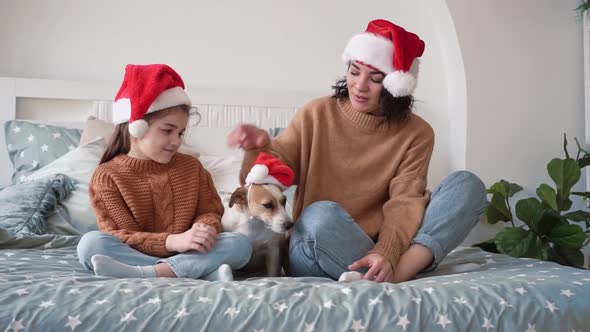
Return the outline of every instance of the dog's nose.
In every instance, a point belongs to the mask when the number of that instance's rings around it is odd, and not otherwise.
[[[286,222],[284,226],[286,230],[289,230],[295,225],[291,222],[287,223]]]

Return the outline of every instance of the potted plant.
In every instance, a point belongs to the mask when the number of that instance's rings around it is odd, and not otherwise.
[[[564,145],[565,159],[555,158],[547,164],[547,170],[556,187],[543,183],[536,190],[537,197],[532,197],[518,200],[514,206],[516,218],[522,222],[523,226],[517,226],[512,212],[513,208],[511,204],[514,195],[524,189],[517,184],[502,180],[493,184],[487,191],[491,196],[491,200],[486,210],[487,222],[495,224],[501,221],[512,225],[501,230],[494,239],[475,245],[487,251],[503,253],[516,257],[528,257],[552,261],[562,264],[577,267],[584,267],[584,256],[581,250],[590,242],[590,211],[586,209],[571,211],[573,203],[572,199],[580,199],[587,203],[590,198],[590,192],[575,192],[571,190],[581,177],[581,170],[590,164],[590,153],[581,148],[579,142],[575,139],[578,148],[578,152],[575,159],[570,157],[567,148],[567,138],[564,133]]]
[[[583,0],[581,3],[575,10],[579,12],[581,18],[584,14],[589,8],[590,10],[590,0]]]

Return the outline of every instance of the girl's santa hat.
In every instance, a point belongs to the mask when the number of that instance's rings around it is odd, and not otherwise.
[[[184,89],[185,87],[182,78],[169,66],[162,64],[138,65],[128,64],[125,69],[125,75],[121,86],[115,98],[113,109],[113,123],[118,124],[129,122],[129,131],[131,135],[137,138],[143,137],[148,128],[148,123],[143,118],[147,114],[171,107],[181,105],[186,105],[190,108],[192,105],[191,101]]]
[[[411,96],[417,84],[417,79],[419,63],[418,57],[422,56],[426,44],[416,35],[386,20],[379,19],[369,22],[365,32],[354,36],[347,44],[342,56],[343,61],[348,64],[352,61],[357,61],[379,70],[386,74],[383,84],[384,88],[395,97]]]
[[[280,187],[283,191],[289,188],[293,184],[294,176],[293,170],[288,166],[283,163],[277,158],[267,153],[261,152],[257,157],[253,165],[246,178],[246,184],[274,184]]]

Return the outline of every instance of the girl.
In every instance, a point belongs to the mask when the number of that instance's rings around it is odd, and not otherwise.
[[[89,193],[100,231],[89,232],[83,236],[77,248],[80,262],[97,275],[124,278],[161,277],[184,277],[226,281],[233,280],[232,269],[238,269],[248,262],[252,250],[247,237],[237,233],[221,233],[221,219],[224,209],[215,189],[210,175],[194,157],[178,153],[188,120],[191,102],[184,90],[184,83],[178,74],[171,68],[165,65],[127,65],[124,80],[115,100],[113,111],[113,118],[117,128],[91,180]]]
[[[348,68],[345,79],[336,83],[334,96],[313,100],[297,112],[286,129],[273,141],[265,131],[250,125],[239,125],[228,137],[228,144],[246,150],[242,172],[243,179],[259,150],[266,150],[278,156],[295,171],[297,190],[293,216],[297,221],[290,239],[289,256],[291,274],[295,276],[316,276],[344,280],[368,279],[378,282],[400,282],[412,278],[419,272],[435,269],[446,254],[462,242],[477,222],[486,205],[486,187],[476,175],[466,171],[455,172],[443,181],[430,195],[426,188],[428,168],[434,145],[434,131],[426,121],[412,113],[412,94],[417,82],[418,57],[422,55],[425,44],[419,37],[386,20],[375,20],[370,22],[365,32],[354,36],[346,46],[343,57]]]

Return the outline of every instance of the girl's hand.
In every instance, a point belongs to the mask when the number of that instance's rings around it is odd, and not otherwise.
[[[357,270],[361,268],[368,268],[369,270],[364,274],[363,279],[368,280],[374,281],[378,283],[385,282],[393,282],[393,278],[394,274],[392,265],[388,259],[381,255],[376,253],[371,253],[349,265],[348,268],[351,270]]]
[[[183,253],[191,250],[195,250],[202,253],[206,253],[212,249],[218,237],[217,231],[211,226],[201,223],[194,223],[190,229],[180,234],[171,234],[166,239],[166,249],[169,251]]]
[[[239,124],[236,128],[232,130],[228,136],[227,141],[228,146],[235,148],[240,148],[244,150],[249,150],[261,148],[269,144],[270,140],[270,135],[264,130],[256,127],[256,126],[248,124]]]

